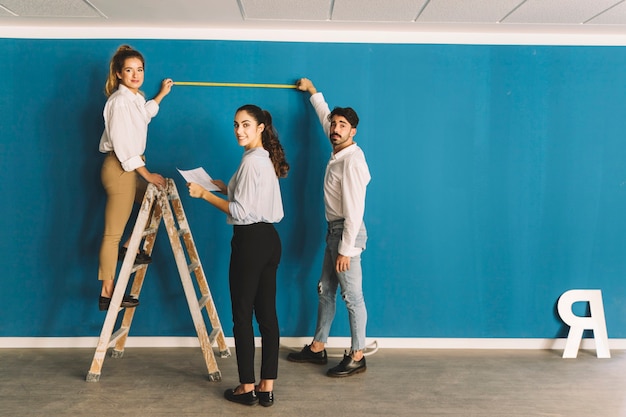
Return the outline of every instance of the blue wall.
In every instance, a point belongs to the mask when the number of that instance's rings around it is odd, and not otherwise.
[[[566,335],[554,307],[560,294],[571,288],[602,288],[610,338],[626,338],[626,125],[625,48],[609,47],[411,45],[139,40],[129,42],[147,57],[144,92],[153,97],[163,77],[186,81],[291,83],[303,75],[313,79],[331,105],[355,106],[362,119],[356,138],[368,157],[373,179],[369,187],[366,214],[370,240],[363,257],[365,294],[369,312],[368,335],[375,337],[493,337],[548,338]],[[97,310],[97,256],[103,224],[104,195],[99,178],[102,156],[96,151],[102,129],[103,87],[109,60],[121,40],[30,40],[0,39],[0,133],[0,336],[98,336],[105,315]],[[232,332],[227,277],[231,230],[220,211],[189,197],[176,168],[204,166],[213,177],[229,180],[242,154],[232,134],[232,116],[237,107],[250,101],[271,111],[293,170],[282,183],[286,216],[279,226],[285,251],[279,272],[278,305],[282,336],[309,336],[315,328],[316,288],[323,248],[324,224],[321,182],[330,149],[304,93],[282,89],[217,88],[176,86],[149,127],[148,168],[176,180],[227,336]],[[164,228],[160,230],[132,335],[195,335]],[[349,335],[345,310],[340,304],[332,336]]]

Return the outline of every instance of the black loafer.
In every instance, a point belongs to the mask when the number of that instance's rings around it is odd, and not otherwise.
[[[124,295],[121,305],[121,307],[128,308],[136,307],[139,303],[139,300],[133,297],[128,295]],[[99,299],[99,310],[102,311],[108,310],[112,298],[100,296]]]
[[[272,406],[274,404],[274,400],[273,391],[266,392],[258,391],[256,392],[259,402],[260,406],[268,407]]]
[[[301,363],[312,363],[322,365],[327,364],[328,359],[326,350],[319,352],[312,352],[310,346],[311,345],[305,345],[303,349],[299,352],[289,353],[287,357],[289,361]]]
[[[360,361],[356,361],[350,356],[344,354],[344,357],[340,364],[332,368],[327,371],[327,376],[334,377],[345,377],[358,374],[366,371],[366,361],[364,356]]]
[[[146,253],[144,249],[140,249],[140,250],[135,259],[134,265],[139,265],[150,264],[152,260],[151,256]],[[118,261],[123,261],[125,257],[127,252],[127,248],[123,246],[119,248],[118,257]]]
[[[224,393],[224,398],[229,401],[244,405],[251,406],[257,405],[259,403],[259,399],[256,394],[254,390],[243,394],[235,394],[235,389],[227,389]]]

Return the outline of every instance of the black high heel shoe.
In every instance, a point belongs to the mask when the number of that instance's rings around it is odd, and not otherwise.
[[[227,389],[224,393],[224,398],[232,402],[238,403],[243,405],[252,406],[259,404],[259,399],[256,394],[254,390],[241,394],[235,394],[235,389]]]
[[[274,404],[274,400],[273,391],[266,392],[258,391],[256,393],[259,400],[259,403],[261,406],[268,407],[272,406]]]
[[[146,253],[144,249],[140,249],[138,254],[136,256],[134,264],[139,265],[149,264],[153,261],[152,260],[151,256]],[[127,248],[123,246],[119,248],[118,257],[118,262],[119,262],[123,261],[126,255],[127,249]]]

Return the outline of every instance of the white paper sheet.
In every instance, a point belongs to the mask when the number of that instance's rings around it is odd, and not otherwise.
[[[204,188],[209,191],[220,191],[219,187],[212,183],[212,179],[205,170],[201,167],[189,170],[183,170],[176,168],[179,172],[187,182],[191,183],[192,182],[198,184]]]

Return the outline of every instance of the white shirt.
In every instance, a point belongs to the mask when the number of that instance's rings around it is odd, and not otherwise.
[[[236,225],[244,225],[262,222],[271,223],[278,223],[284,217],[279,181],[269,156],[268,151],[261,147],[258,147],[245,151],[238,169],[230,180],[228,185],[229,213],[226,223]]]
[[[114,151],[122,166],[125,171],[132,171],[145,164],[142,158],[146,148],[147,134],[148,125],[152,118],[158,113],[159,107],[158,103],[153,100],[146,101],[140,93],[133,93],[126,87],[120,84],[118,88],[108,99],[105,105],[103,113],[105,124],[105,128],[100,140],[99,151],[103,153]]]
[[[351,257],[360,254],[362,248],[355,247],[355,240],[363,222],[365,207],[366,187],[371,178],[367,163],[363,151],[355,143],[336,153],[332,153],[326,169],[324,180],[324,192],[325,214],[327,221],[344,219],[344,228],[338,251],[342,255]],[[310,101],[314,108],[328,139],[330,130],[330,122],[328,118],[330,110],[321,92],[319,92],[311,96]]]

